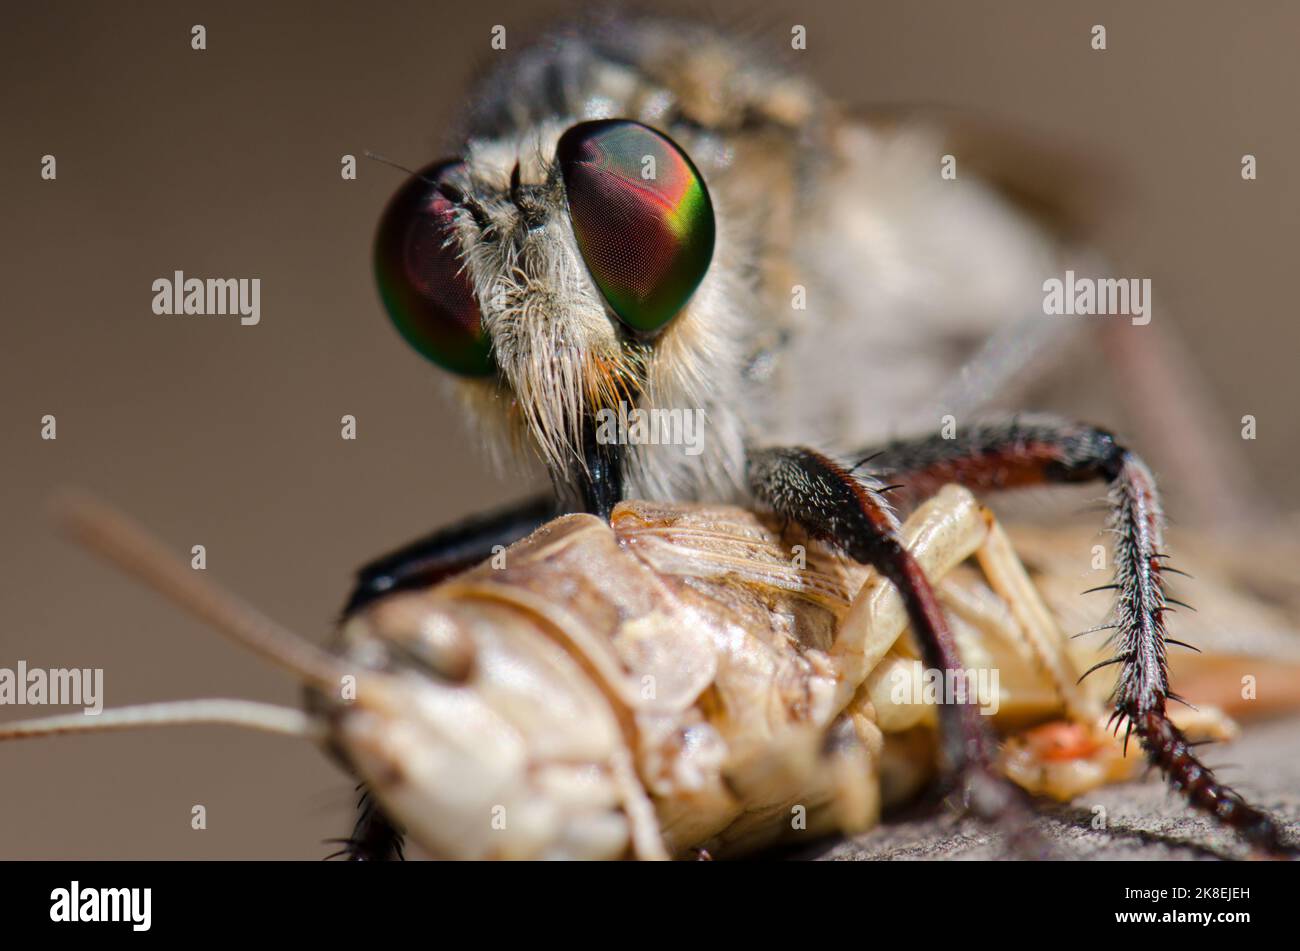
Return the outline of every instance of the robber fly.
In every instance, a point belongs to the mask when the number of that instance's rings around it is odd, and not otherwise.
[[[228,721],[324,739],[346,766],[368,780],[354,833],[344,843],[350,858],[399,857],[405,824],[418,841],[475,854],[466,839],[446,839],[447,819],[429,804],[463,803],[485,790],[524,795],[501,778],[512,760],[467,755],[477,772],[463,787],[429,764],[465,744],[464,724],[428,715],[448,696],[436,681],[464,681],[480,656],[445,622],[451,616],[478,633],[473,643],[503,644],[490,623],[501,615],[470,592],[473,567],[561,514],[583,520],[585,545],[606,545],[591,525],[625,519],[630,499],[688,506],[674,512],[670,536],[682,522],[712,516],[731,535],[757,532],[747,511],[768,519],[748,560],[773,561],[779,540],[792,531],[872,574],[895,596],[897,624],[853,618],[874,603],[865,573],[845,585],[829,648],[856,631],[890,646],[905,623],[929,671],[963,670],[933,550],[910,529],[942,487],[968,494],[1092,482],[1107,487],[1113,582],[1108,652],[1083,675],[1116,668],[1108,725],[1131,739],[1192,804],[1234,829],[1259,852],[1285,853],[1278,824],[1224,785],[1199,760],[1170,712],[1162,509],[1149,467],[1110,432],[1089,425],[1035,414],[998,422],[975,414],[1015,384],[1015,370],[1040,347],[1044,274],[1059,273],[1071,250],[1055,232],[978,179],[940,176],[946,144],[927,127],[894,120],[857,122],[801,78],[771,65],[762,49],[706,27],[657,20],[616,20],[557,34],[511,57],[473,96],[454,156],[410,174],[381,216],[374,271],[389,315],[404,338],[454,380],[477,430],[490,434],[503,458],[541,460],[551,491],[512,508],[434,533],[364,567],[345,607],[344,648],[336,655],[312,647],[214,594],[183,569],[159,567],[165,560],[156,544],[118,545],[117,558],[309,683],[309,714],[228,703],[119,713],[110,724]],[[653,778],[606,732],[609,772],[599,790],[552,776],[551,792],[607,796],[566,854],[674,854],[731,828],[724,806],[695,813],[699,799],[662,794],[655,800],[681,834],[661,843],[651,834]],[[997,743],[974,702],[936,706],[942,760],[950,780],[974,814],[1013,836],[1026,825],[1020,794],[1005,776],[1038,774],[1037,761],[996,769]],[[546,627],[568,660],[549,650],[537,663],[586,665],[563,683],[577,695],[607,649],[572,638],[593,618],[622,630],[628,618],[594,599]],[[546,575],[546,606],[527,592],[538,581],[512,564],[492,593],[532,612],[522,633],[607,563],[588,558]],[[706,421],[699,443],[612,438],[601,420],[634,412],[696,413]],[[823,669],[820,728],[831,729],[882,658],[845,649],[848,667]],[[688,643],[689,617],[635,629],[640,648],[671,661],[659,674],[686,679],[696,669],[666,646]],[[862,825],[862,795],[831,796],[824,778],[764,787],[763,807],[788,805],[791,796],[854,801]],[[694,553],[671,572],[707,588],[711,555],[675,537],[671,551]],[[799,629],[776,641],[806,678],[821,659]],[[774,571],[765,575],[755,630],[785,617],[773,608]],[[1009,346],[959,372],[957,360],[984,336]],[[1048,667],[1058,699],[1075,695],[1059,651]],[[709,722],[719,714],[707,689],[679,711]],[[109,517],[82,520],[92,537],[132,537]],[[415,636],[403,626],[411,597],[431,599]],[[59,721],[4,730],[6,737],[81,729]],[[343,707],[335,695],[341,678],[358,678],[357,708]],[[455,704],[486,703],[501,693],[456,694]],[[755,769],[782,761],[771,749],[755,749]],[[864,706],[859,749],[878,726]],[[751,801],[735,789],[718,789],[718,803]],[[933,431],[915,438],[884,437],[923,424]],[[1077,724],[1088,717],[1082,702],[1070,714]]]
[[[554,35],[510,59],[473,93],[454,156],[411,174],[384,212],[376,240],[375,269],[387,313],[414,348],[454,376],[472,419],[511,455],[540,458],[554,487],[547,497],[427,537],[364,568],[346,611],[458,572],[561,511],[605,516],[624,498],[737,503],[770,511],[872,568],[898,587],[927,667],[948,671],[962,666],[930,580],[901,544],[891,500],[915,501],[949,482],[983,493],[1050,484],[1098,483],[1109,489],[1109,526],[1115,535],[1111,655],[1098,668],[1116,667],[1112,719],[1190,800],[1264,850],[1280,849],[1278,826],[1213,777],[1169,718],[1167,572],[1160,500],[1148,465],[1109,431],[1066,419],[1038,416],[988,422],[969,417],[945,377],[997,389],[999,373],[953,373],[952,342],[1012,326],[1026,340],[1042,325],[1042,275],[1059,269],[1067,250],[1051,231],[984,184],[941,180],[942,141],[906,122],[856,123],[803,79],[775,67],[761,49],[707,27],[655,20],[616,20]],[[975,814],[1004,827],[1017,798],[991,769],[992,739],[968,703],[941,707],[944,758]],[[702,449],[600,438],[600,413],[619,406],[700,412],[707,421]],[[365,813],[354,841],[391,843],[380,812]],[[930,408],[928,435],[880,440],[892,427],[915,424],[917,408]],[[949,411],[956,426],[934,432]]]

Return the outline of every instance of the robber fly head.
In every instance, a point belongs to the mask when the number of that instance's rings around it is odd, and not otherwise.
[[[623,474],[649,468],[637,447],[602,439],[595,422],[600,411],[624,407],[701,406],[728,338],[728,316],[714,260],[718,229],[717,211],[703,176],[681,145],[656,128],[626,118],[539,124],[523,140],[472,140],[461,157],[428,166],[403,184],[384,212],[376,240],[375,267],[385,308],[404,338],[425,357],[462,378],[471,405],[506,421],[505,431],[532,444],[558,485],[588,510],[604,513],[623,495]]]

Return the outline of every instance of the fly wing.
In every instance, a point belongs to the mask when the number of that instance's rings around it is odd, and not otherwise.
[[[830,135],[831,158],[811,197],[812,213],[795,251],[797,274],[807,277],[807,309],[791,317],[796,324],[782,372],[785,393],[809,389],[808,380],[824,381],[804,400],[791,400],[789,425],[803,431],[793,439],[818,439],[846,449],[866,445],[894,432],[935,429],[946,412],[963,416],[992,402],[1029,370],[1068,346],[1079,325],[1043,316],[1043,281],[1061,272],[1068,257],[1082,254],[1059,217],[1040,213],[1047,202],[1018,200],[981,175],[991,163],[978,161],[990,155],[969,131],[957,136],[950,130],[950,118],[903,113],[844,119]],[[1031,177],[1011,169],[1002,179],[1029,182]],[[986,359],[961,373],[983,351]]]
[[[974,416],[1039,409],[1101,422],[1132,439],[1160,471],[1198,471],[1196,483],[1174,487],[1173,497],[1201,523],[1243,522],[1250,483],[1240,450],[1179,335],[1176,315],[1162,304],[1158,321],[1135,327],[1128,316],[1088,317],[1045,314],[1045,281],[1075,275],[1127,279],[1131,275],[1100,248],[1094,236],[1124,196],[1123,182],[1100,162],[1062,144],[1017,131],[990,120],[932,108],[879,108],[850,114],[830,133],[831,160],[813,188],[804,231],[794,246],[795,272],[807,281],[807,310],[792,312],[790,341],[775,382],[784,399],[781,437],[853,451],[893,435],[935,431],[950,414],[961,424]]]

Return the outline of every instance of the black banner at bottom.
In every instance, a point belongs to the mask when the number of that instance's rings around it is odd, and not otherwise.
[[[1296,869],[1289,863],[850,863],[703,862],[660,865],[403,863],[383,866],[334,863],[13,862],[0,864],[0,912],[7,937],[40,932],[87,938],[167,936],[364,937],[422,934],[433,940],[474,929],[477,938],[493,942],[516,936],[615,941],[618,933],[594,928],[612,914],[641,935],[770,935],[773,925],[785,924],[815,942],[837,933],[874,938],[897,932],[921,941],[933,926],[993,941],[1016,934],[1168,933],[1183,936],[1193,929],[1226,941],[1253,928],[1287,928],[1295,909]]]

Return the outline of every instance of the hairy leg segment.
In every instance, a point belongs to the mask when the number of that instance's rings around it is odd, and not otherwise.
[[[404,835],[379,809],[372,794],[362,784],[357,805],[357,817],[352,835],[345,839],[330,840],[341,846],[338,851],[326,856],[326,860],[343,857],[350,861],[361,862],[404,861]]]
[[[1065,420],[1035,417],[1008,422],[972,425],[948,438],[940,435],[892,442],[866,455],[859,467],[869,480],[903,481],[909,496],[921,497],[947,483],[958,483],[977,492],[1059,483],[1104,482],[1108,487],[1108,528],[1113,536],[1114,580],[1101,588],[1114,591],[1115,603],[1108,628],[1114,656],[1083,674],[1114,665],[1120,669],[1111,699],[1113,728],[1126,727],[1125,741],[1134,732],[1147,758],[1190,803],[1236,831],[1255,848],[1268,855],[1295,855],[1295,848],[1285,844],[1276,822],[1222,782],[1197,757],[1192,745],[1167,716],[1167,701],[1181,699],[1169,689],[1166,645],[1182,643],[1169,637],[1164,617],[1177,602],[1165,593],[1165,574],[1178,572],[1169,565],[1163,539],[1164,521],[1153,476],[1141,459],[1104,430]]]

